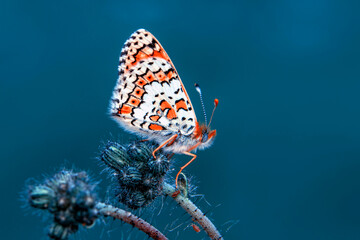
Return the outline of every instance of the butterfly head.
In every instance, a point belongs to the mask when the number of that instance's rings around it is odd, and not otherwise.
[[[201,137],[200,141],[203,143],[205,143],[212,142],[214,138],[216,135],[216,130],[211,130],[206,124],[200,126],[201,132]]]
[[[194,137],[200,142],[199,147],[201,148],[205,148],[211,145],[216,135],[216,130],[211,130],[210,125],[213,115],[212,113],[212,115],[210,121],[208,125],[206,123],[200,125],[197,121],[196,126],[194,132]],[[218,99],[215,99],[214,102],[214,108],[213,113],[214,113],[215,110],[218,104]]]
[[[201,126],[197,121],[195,130],[193,136],[199,143],[199,148],[202,149],[210,146],[212,143],[216,135],[216,130],[211,130],[210,127],[205,124],[201,124]]]

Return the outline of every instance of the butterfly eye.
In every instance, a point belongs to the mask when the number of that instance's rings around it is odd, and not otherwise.
[[[200,141],[204,142],[202,143],[207,142],[208,138],[208,136],[207,132],[204,132],[203,135],[202,140]]]

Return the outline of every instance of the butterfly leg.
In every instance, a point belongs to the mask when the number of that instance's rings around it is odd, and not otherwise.
[[[176,134],[172,136],[163,143],[158,147],[154,150],[152,154],[155,159],[156,159],[155,152],[156,152],[162,148],[163,147],[170,142],[172,144],[178,136],[178,134]]]
[[[185,168],[192,162],[196,159],[197,155],[194,154],[189,152],[184,152],[182,153],[193,157],[192,158],[192,159],[183,166],[180,169],[176,176],[175,182],[176,184],[176,188],[178,188],[178,178],[183,169]]]
[[[168,154],[167,157],[169,159],[170,159],[176,154],[174,153],[170,153],[172,154]]]

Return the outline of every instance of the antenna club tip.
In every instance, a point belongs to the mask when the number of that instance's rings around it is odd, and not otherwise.
[[[216,98],[214,101],[215,108],[216,107],[217,107],[219,102],[220,101]]]
[[[201,95],[201,91],[200,87],[196,82],[195,84],[195,88],[197,92]]]

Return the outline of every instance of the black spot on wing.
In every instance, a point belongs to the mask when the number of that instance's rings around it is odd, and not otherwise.
[[[125,50],[123,50],[120,55],[120,57],[121,57],[127,54],[127,51]]]

